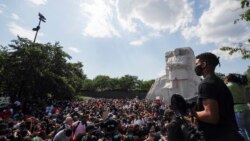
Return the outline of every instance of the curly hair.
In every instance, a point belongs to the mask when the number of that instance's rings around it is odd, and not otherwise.
[[[196,56],[196,59],[201,59],[199,60],[204,61],[214,69],[215,69],[215,67],[219,64],[220,66],[219,58],[220,57],[218,57],[212,53],[208,52],[205,52],[205,53],[200,54]]]

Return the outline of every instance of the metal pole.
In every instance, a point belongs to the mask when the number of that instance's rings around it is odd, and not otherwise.
[[[39,19],[39,24],[38,24],[36,32],[35,37],[33,42],[35,43],[38,32],[40,28],[41,19],[40,21]]]
[[[35,37],[33,42],[35,43],[37,36],[38,32],[40,28],[41,21],[46,22],[46,18],[40,13],[38,14],[39,18],[39,23],[37,27],[32,29],[34,31],[36,31]]]

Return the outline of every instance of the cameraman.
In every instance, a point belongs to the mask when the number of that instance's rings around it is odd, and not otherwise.
[[[236,74],[229,74],[225,79],[224,81],[231,92],[234,100],[234,108],[236,120],[240,130],[241,135],[243,136],[246,141],[248,141],[250,140],[249,135],[250,137],[250,120],[248,119],[250,116],[250,111],[248,106],[247,103],[244,86],[242,85],[245,85],[241,83],[241,78],[236,76]]]
[[[215,75],[215,68],[219,63],[219,59],[216,55],[206,52],[208,53],[203,53],[197,56],[195,62],[195,73],[199,76],[203,76],[204,80],[199,84],[198,91],[198,103],[197,108],[198,112],[196,112],[197,121],[199,130],[203,131],[206,141],[239,141],[243,140],[238,131],[238,127],[235,118],[233,106],[233,99],[231,94],[228,88],[220,78]]]

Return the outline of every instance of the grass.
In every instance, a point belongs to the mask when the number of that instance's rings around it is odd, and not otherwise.
[[[91,97],[86,96],[78,95],[77,94],[76,99],[83,100],[87,100],[93,98]]]

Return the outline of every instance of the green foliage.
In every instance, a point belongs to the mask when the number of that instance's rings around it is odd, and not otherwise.
[[[111,90],[111,88],[110,77],[108,76],[103,75],[99,75],[95,77],[93,81],[94,86],[97,92],[98,91],[104,91]]]
[[[96,76],[93,80],[87,79],[82,70],[83,66],[81,62],[73,63],[66,62],[72,58],[62,50],[63,47],[58,43],[53,44],[49,43],[43,44],[33,42],[25,38],[17,37],[17,39],[12,41],[10,45],[6,46],[0,46],[0,95],[6,95],[23,100],[30,100],[32,99],[44,101],[51,99],[57,100],[64,99],[70,100],[83,91],[95,91],[99,92],[110,91],[148,91],[153,83],[153,80],[146,81],[138,80],[137,76],[126,75],[120,78],[111,78],[108,76],[102,75]]]
[[[241,3],[241,8],[248,7],[249,7],[249,0],[242,0]]]
[[[250,59],[250,50],[246,49],[250,46],[250,38],[249,38],[246,43],[238,43],[233,47],[221,47],[220,50],[225,51],[226,51],[231,55],[232,55],[237,52],[240,52],[242,54],[242,58],[245,59]],[[241,15],[240,13],[240,18],[235,20],[234,22],[235,24],[240,21],[250,21],[250,8],[249,6],[250,0],[241,0],[241,7],[242,9],[246,9]]]
[[[250,21],[250,9],[246,10],[243,14],[240,15],[241,19],[241,20]],[[248,5],[247,7],[249,7]]]
[[[18,37],[18,40],[13,40],[9,46],[5,48],[1,47],[0,52],[0,62],[3,62],[1,67],[0,72],[3,77],[2,81],[0,83],[0,89],[2,93],[7,94],[13,97],[17,97],[23,99],[35,99],[40,98],[44,100],[50,97],[54,99],[71,99],[76,94],[80,91],[83,81],[86,77],[83,73],[82,69],[83,65],[80,63],[69,63],[67,62],[71,57],[61,49],[64,48],[58,43],[52,44],[48,43],[46,44],[34,43],[27,39]]]
[[[240,13],[240,18],[235,20],[234,23],[236,23],[243,20],[246,21],[250,21],[250,10],[249,6],[250,0],[241,0],[241,8],[245,10],[241,15]]]
[[[95,89],[93,82],[91,79],[85,79],[83,82],[82,90],[85,91],[94,91]]]
[[[118,78],[111,78],[110,82],[111,88],[112,90],[117,91],[118,89],[118,92],[121,88],[120,83],[120,79]]]
[[[137,76],[126,75],[121,77],[122,78],[111,78],[107,76],[103,75],[97,75],[93,80],[87,79],[84,80],[82,88],[83,91],[95,91],[99,92],[110,91],[148,91],[151,87],[151,86],[154,82],[154,80],[150,80],[146,81],[138,80]]]
[[[230,47],[224,47],[220,48],[220,50],[225,51],[226,51],[231,55],[237,52],[240,52],[242,54],[242,58],[245,59],[249,59],[250,57],[250,50],[245,49],[247,48],[242,48],[239,44],[240,47],[236,48]]]
[[[149,90],[153,84],[154,82],[154,80],[149,80],[145,81],[139,80],[137,89],[140,91],[149,91]]]
[[[126,75],[124,76],[119,79],[120,89],[125,91],[134,90],[135,90],[137,82],[138,82],[138,77],[136,76]]]

